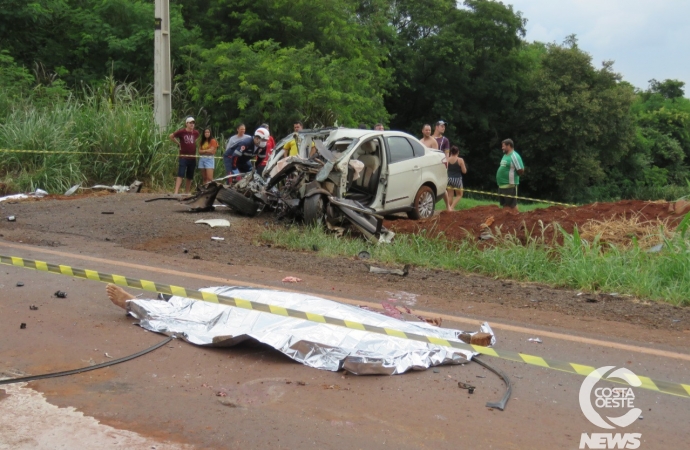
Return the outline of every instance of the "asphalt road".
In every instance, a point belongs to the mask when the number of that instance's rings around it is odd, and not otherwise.
[[[687,448],[690,400],[636,388],[634,406],[642,410],[642,417],[623,430],[602,430],[588,421],[579,407],[578,394],[584,377],[504,360],[488,360],[511,377],[514,392],[505,411],[487,408],[485,402],[498,400],[505,390],[500,378],[474,363],[391,376],[360,376],[322,371],[302,366],[266,346],[247,343],[228,349],[199,348],[181,341],[173,342],[136,360],[74,376],[30,382],[24,386],[0,386],[0,448],[32,448],[412,448],[529,449],[579,448],[581,433],[641,433],[640,449]],[[155,344],[164,338],[135,326],[135,321],[107,300],[102,283],[0,265],[0,375],[10,377],[72,369],[126,356]],[[475,331],[479,320],[489,321],[497,335],[497,347],[589,365],[625,367],[636,373],[656,379],[690,383],[688,333],[626,324],[625,338],[605,332],[621,324],[545,313],[536,321],[498,307],[473,308],[472,302],[459,302],[441,311],[436,309],[429,315],[445,317],[443,326]],[[358,304],[376,305],[381,301],[375,286],[365,286],[333,276],[296,285],[281,285],[282,275],[267,267],[199,261],[131,249],[78,236],[63,236],[62,247],[35,246],[16,241],[0,240],[0,253],[195,288],[225,284],[297,289]],[[473,395],[458,387],[458,380],[477,386]],[[309,280],[314,274],[294,272],[289,274]],[[68,293],[64,300],[52,295],[58,290]],[[541,337],[543,344],[527,342],[531,337]],[[625,410],[612,410],[610,416],[621,415]],[[544,325],[552,317],[557,326]],[[600,386],[617,386],[603,381]]]

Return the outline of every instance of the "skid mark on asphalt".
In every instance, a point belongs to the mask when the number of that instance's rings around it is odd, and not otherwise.
[[[129,268],[152,273],[158,273],[180,277],[209,281],[226,285],[244,286],[265,289],[278,290],[276,286],[253,283],[227,278],[216,277],[150,266],[141,265],[58,251],[45,249],[28,245],[0,242],[0,246],[71,258],[121,267]],[[595,339],[505,324],[491,321],[491,327],[495,329],[515,332],[533,336],[537,334],[544,337],[583,344],[600,346],[614,349],[675,359],[690,361],[690,354],[679,353],[657,349]],[[421,310],[411,311],[416,314],[439,317],[447,321],[465,323],[480,326],[483,321],[445,314],[431,313]],[[374,308],[379,308],[381,304],[321,294],[315,294],[327,299],[354,305],[362,305]],[[280,290],[291,292],[304,292],[295,289],[281,288]]]
[[[9,395],[0,399],[0,415],[2,419],[0,426],[0,450],[35,449],[55,449],[57,443],[63,448],[108,448],[117,449],[150,448],[169,450],[183,450],[192,449],[192,446],[154,440],[130,431],[120,430],[100,423],[94,418],[77,411],[73,407],[61,408],[49,403],[42,393],[26,387],[26,383],[19,383],[4,386],[2,389]]]

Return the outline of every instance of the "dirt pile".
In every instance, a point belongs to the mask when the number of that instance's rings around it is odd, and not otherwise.
[[[431,236],[435,236],[442,232],[448,239],[457,240],[480,237],[485,223],[490,223],[489,228],[494,235],[513,233],[524,242],[527,235],[534,237],[544,237],[546,242],[552,242],[561,236],[554,224],[562,226],[570,234],[576,226],[584,238],[592,238],[599,233],[603,241],[625,244],[631,242],[633,235],[650,245],[657,243],[649,239],[650,234],[659,236],[660,225],[669,230],[674,229],[683,217],[674,210],[674,204],[662,201],[658,202],[649,202],[633,200],[626,200],[613,203],[595,203],[578,207],[553,206],[524,213],[514,214],[497,206],[483,206],[461,211],[448,212],[444,211],[427,220],[415,221],[401,219],[384,221],[384,225],[397,233],[416,233],[425,232]]]

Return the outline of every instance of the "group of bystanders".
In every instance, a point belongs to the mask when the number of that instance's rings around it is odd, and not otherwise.
[[[251,161],[256,157],[256,171],[261,175],[275,147],[275,139],[270,135],[268,123],[264,123],[256,130],[253,136],[246,136],[246,126],[242,123],[237,126],[237,133],[228,139],[223,157],[224,165],[228,176],[252,171]],[[448,186],[444,197],[447,211],[453,211],[463,196],[463,175],[467,173],[467,167],[458,146],[450,144],[449,138],[445,137],[446,121],[440,120],[435,123],[433,135],[429,124],[423,124],[421,143],[429,148],[443,151],[446,156],[448,175]],[[520,180],[520,176],[524,174],[524,165],[520,156],[514,149],[514,142],[510,139],[502,140],[503,155],[496,175],[500,205],[517,211],[517,191]],[[188,117],[183,128],[171,134],[170,139],[179,144],[180,150],[178,171],[174,191],[177,195],[184,177],[186,180],[185,191],[189,194],[196,166],[197,140],[200,135],[195,129],[195,121],[193,117]],[[219,143],[212,136],[211,129],[205,128],[199,142],[199,167],[204,185],[213,179],[214,159]],[[296,121],[293,125],[294,137],[282,147],[284,158],[298,156],[297,134],[304,128],[302,122]],[[384,125],[377,122],[373,130],[384,131]],[[367,128],[364,124],[359,128]]]

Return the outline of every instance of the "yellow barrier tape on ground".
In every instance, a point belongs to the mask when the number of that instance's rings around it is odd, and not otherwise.
[[[28,150],[6,149],[0,149],[0,152],[17,153],[26,153],[49,154],[83,154],[97,156],[107,155],[112,156],[132,156],[137,154],[135,153],[102,152],[67,151],[39,150]],[[180,155],[171,153],[169,154],[161,154],[162,156],[167,157],[177,157]],[[213,159],[223,159],[223,156],[214,156]],[[205,155],[194,155],[195,158],[200,158]]]
[[[449,189],[456,191],[461,191],[470,193],[474,193],[492,196],[499,197],[512,198],[525,200],[530,201],[562,206],[572,207],[576,207],[577,205],[563,203],[545,200],[531,198],[525,197],[515,196],[500,194],[493,192],[474,190],[463,188],[453,188],[449,186]]]
[[[0,255],[0,263],[13,266],[87,279],[165,294],[178,293],[195,300],[219,303],[245,309],[321,323],[326,323],[351,329],[370,332],[410,340],[475,352],[498,358],[585,376],[594,371],[594,367],[571,363],[553,359],[506,350],[470,345],[460,341],[449,340],[387,328],[370,325],[312,313],[225,296],[206,293],[197,290],[100,272],[16,257]],[[690,398],[690,384],[668,382],[639,376],[643,382],[641,388],[649,390],[686,398]],[[610,379],[604,379],[617,383],[624,383],[619,378]]]

